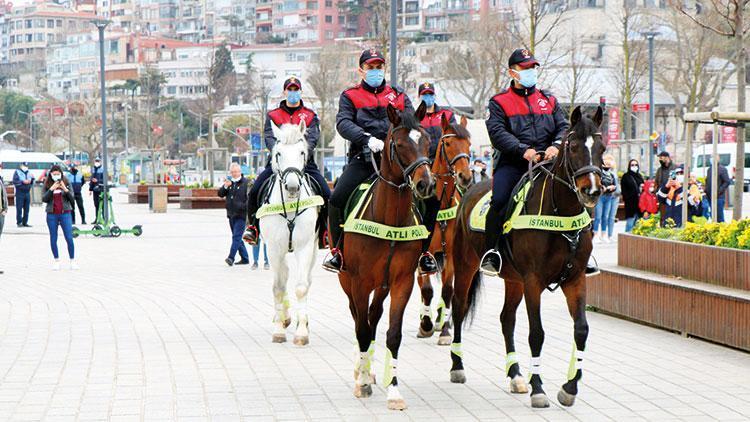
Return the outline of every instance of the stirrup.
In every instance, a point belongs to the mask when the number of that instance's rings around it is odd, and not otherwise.
[[[421,254],[418,261],[418,273],[421,275],[432,275],[438,272],[439,270],[437,263],[437,261],[433,255],[428,251]],[[431,260],[434,267],[434,270],[423,271],[421,264],[424,258]]]
[[[335,274],[339,274],[343,268],[344,260],[342,252],[339,248],[333,248],[330,252],[331,257],[325,260],[322,266],[325,270]],[[340,261],[340,265],[338,268],[331,263],[337,256]]]
[[[587,263],[585,270],[585,276],[588,277],[599,275],[601,273],[596,258],[592,255],[589,259],[593,259],[594,263],[593,264],[589,263]]]
[[[258,244],[258,240],[259,234],[257,228],[253,225],[248,225],[245,230],[243,234],[242,239],[247,243],[254,246]]]
[[[502,266],[502,257],[500,253],[495,249],[490,249],[483,255],[480,264],[480,270],[483,274],[488,276],[499,277]],[[496,268],[490,266],[492,257],[496,257],[498,264]]]

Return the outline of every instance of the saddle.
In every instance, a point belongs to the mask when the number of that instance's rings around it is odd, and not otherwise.
[[[569,232],[583,229],[591,223],[591,218],[587,210],[583,210],[579,215],[571,216],[543,215],[541,209],[537,212],[529,212],[527,205],[528,198],[534,184],[542,171],[537,169],[530,177],[526,173],[513,189],[511,199],[504,212],[505,216],[503,228],[503,234],[507,234],[513,230],[531,229],[560,232]],[[486,216],[490,206],[491,192],[487,192],[474,207],[470,215],[469,227],[472,231],[481,232],[485,231]]]

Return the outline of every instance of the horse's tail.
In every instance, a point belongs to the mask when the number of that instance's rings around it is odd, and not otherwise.
[[[476,313],[478,298],[481,288],[482,275],[481,271],[477,270],[474,274],[472,278],[471,284],[468,291],[466,307],[466,315],[470,318],[465,318],[463,322],[469,320],[469,325],[472,324]]]

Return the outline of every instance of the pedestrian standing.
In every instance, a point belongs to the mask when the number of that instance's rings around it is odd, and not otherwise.
[[[6,189],[1,175],[0,178],[0,237],[1,239],[4,225],[5,215],[7,214],[8,206],[8,199]],[[0,170],[2,170],[2,162],[0,162]],[[4,273],[2,269],[0,269],[0,274]]]
[[[471,170],[473,183],[476,184],[489,179],[487,172],[487,166],[485,162],[480,159],[476,159],[473,166]]]
[[[248,180],[243,177],[240,166],[236,163],[232,163],[230,167],[230,174],[219,189],[218,194],[219,197],[225,198],[225,205],[230,228],[232,235],[232,240],[229,255],[224,262],[229,266],[250,264],[248,253],[242,239],[245,228],[247,213],[248,189]],[[240,260],[235,263],[234,258],[239,251]]]
[[[623,175],[621,179],[621,189],[624,206],[626,223],[625,232],[631,232],[636,220],[642,216],[639,207],[639,203],[640,195],[645,181],[640,173],[639,163],[636,159],[631,159],[628,165],[628,169]]]
[[[82,194],[82,188],[85,183],[85,178],[82,172],[79,171],[75,163],[70,163],[69,171],[66,176],[70,183],[73,189],[75,200],[81,219],[81,225],[87,225],[86,220]],[[75,208],[72,214],[72,221],[75,226],[76,223]]]
[[[672,173],[676,170],[676,165],[671,159],[670,155],[667,151],[663,151],[658,154],[658,158],[660,165],[656,172],[654,180],[655,184],[655,192],[657,195],[659,202],[660,225],[663,226],[667,217],[667,206],[666,201],[663,197],[658,196],[658,192],[665,188],[666,184],[670,182]]]
[[[729,187],[731,182],[726,167],[719,163],[718,167],[717,180],[718,185],[717,194],[717,210],[710,210],[713,217],[713,221],[720,222],[725,222],[724,212],[725,200],[727,190]],[[706,179],[706,197],[710,204],[712,187],[711,183],[712,177],[713,163],[708,169]]]
[[[619,203],[620,189],[616,173],[614,169],[614,157],[610,155],[603,156],[601,180],[602,188],[602,194],[595,207],[594,232],[599,231],[598,241],[603,242],[609,242],[612,240],[614,225],[614,220]],[[607,235],[605,238],[605,231]]]
[[[18,227],[31,227],[28,223],[31,199],[31,190],[33,186],[34,178],[32,174],[29,171],[27,162],[23,162],[20,167],[14,172],[13,183],[15,190],[16,222]]]
[[[253,270],[258,269],[258,263],[260,252],[260,241],[258,243],[252,246],[253,250],[253,254],[254,262],[251,268]],[[263,242],[264,271],[270,269],[270,267],[267,254],[267,250],[265,242]]]
[[[42,200],[46,204],[47,220],[47,224],[50,234],[50,244],[54,259],[52,270],[60,270],[60,265],[59,254],[57,245],[58,231],[58,227],[62,228],[63,234],[67,244],[68,253],[70,261],[70,270],[76,270],[79,268],[75,260],[75,256],[72,223],[72,214],[75,202],[75,197],[71,186],[68,180],[63,176],[63,172],[60,166],[54,165],[50,170],[44,184],[44,192]]]
[[[100,158],[97,157],[94,162],[94,165],[91,171],[91,176],[89,184],[89,195],[93,195],[96,215],[94,224],[102,224],[104,221],[100,221],[100,214],[99,214],[101,199],[101,195],[104,189],[103,182],[104,176]]]
[[[682,168],[676,168],[671,173],[666,184],[657,191],[657,196],[664,205],[664,212],[662,218],[662,226],[666,225],[666,222],[671,219],[674,223],[674,227],[681,227],[682,223],[682,210],[683,192],[684,176]]]

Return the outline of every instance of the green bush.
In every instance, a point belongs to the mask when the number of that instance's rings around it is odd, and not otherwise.
[[[662,239],[670,239],[699,244],[750,250],[750,219],[723,223],[707,222],[705,218],[698,217],[692,222],[688,222],[684,228],[674,228],[674,222],[670,220],[665,221],[665,227],[660,227],[658,215],[650,218],[639,220],[634,227],[632,233],[637,235]]]

